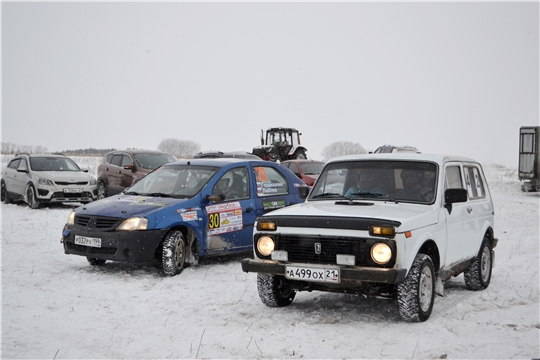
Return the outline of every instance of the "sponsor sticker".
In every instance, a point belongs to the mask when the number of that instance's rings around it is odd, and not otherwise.
[[[205,207],[208,217],[208,235],[213,235],[226,233],[241,230],[243,227],[243,221],[242,208],[239,202],[230,202],[232,203],[217,204]]]

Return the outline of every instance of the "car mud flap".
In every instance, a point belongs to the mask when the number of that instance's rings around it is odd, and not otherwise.
[[[444,297],[445,296],[444,291],[444,280],[439,276],[437,276],[435,283],[435,293],[440,296]]]

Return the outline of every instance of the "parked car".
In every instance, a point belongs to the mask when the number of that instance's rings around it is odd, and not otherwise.
[[[295,160],[291,160],[283,161],[281,164],[289,169],[303,181],[309,186],[313,186],[316,179],[317,179],[323,168],[325,163],[321,161],[307,160],[303,160],[297,159]]]
[[[97,183],[95,178],[82,169],[71,159],[63,155],[53,154],[16,154],[2,171],[1,188],[1,198],[6,204],[15,201],[24,201],[33,209],[37,209],[43,204],[76,202],[87,203],[97,199]]]
[[[211,151],[206,151],[197,153],[193,158],[235,158],[252,159],[257,160],[261,158],[253,154],[246,152],[239,151],[233,152],[229,152],[215,151],[209,150]]]
[[[297,292],[313,290],[392,298],[396,300],[402,318],[407,321],[417,322],[427,320],[432,312],[435,293],[444,294],[444,281],[463,272],[466,287],[472,290],[486,289],[490,282],[497,240],[494,234],[494,209],[487,182],[480,164],[474,160],[462,157],[415,154],[370,154],[335,158],[328,162],[305,202],[296,206],[278,210],[258,218],[255,224],[253,244],[255,258],[242,260],[242,271],[258,273],[258,292],[263,303],[273,308],[290,305]],[[326,181],[338,175],[344,177],[344,182]]]
[[[420,153],[416,147],[408,146],[400,146],[388,145],[384,145],[379,147],[372,153],[404,153],[402,152],[409,153]]]
[[[158,262],[167,276],[179,274],[186,264],[196,264],[200,257],[251,251],[253,227],[256,217],[282,207],[303,202],[308,192],[309,188],[289,170],[277,164],[260,160],[224,159],[190,159],[166,164],[150,173],[118,196],[106,198],[78,208],[70,215],[63,232],[62,240],[65,253],[87,257],[90,265],[103,265],[107,260],[133,262]]]
[[[113,151],[108,153],[104,156],[103,161],[98,167],[98,198],[101,199],[121,192],[153,170],[164,164],[177,160],[174,156],[163,152],[147,150],[123,150],[121,151]]]

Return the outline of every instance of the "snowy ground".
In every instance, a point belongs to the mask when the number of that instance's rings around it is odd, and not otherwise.
[[[496,208],[496,236],[499,240],[491,285],[483,292],[466,291],[462,274],[448,282],[445,297],[437,297],[432,316],[427,322],[414,324],[401,322],[396,304],[391,301],[325,293],[299,293],[291,306],[277,309],[265,307],[259,299],[256,287],[256,274],[242,273],[238,257],[188,268],[177,277],[164,277],[158,268],[108,262],[104,267],[90,267],[83,257],[65,255],[59,238],[71,208],[48,208],[33,210],[24,205],[1,205],[2,277],[2,358],[74,359],[79,358],[284,358],[292,359],[349,358],[370,358],[527,359],[540,357],[539,282],[539,193],[521,193],[515,170],[489,165],[486,172]],[[73,158],[94,173],[99,159]]]

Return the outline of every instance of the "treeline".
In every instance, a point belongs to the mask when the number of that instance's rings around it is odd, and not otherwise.
[[[1,142],[1,153],[11,155],[22,153],[36,154],[49,153],[48,148],[41,146],[36,146],[22,145],[6,142]],[[66,150],[53,153],[63,154],[67,156],[102,156],[108,152],[117,150],[113,148],[109,149],[105,149],[87,148],[89,149]]]

